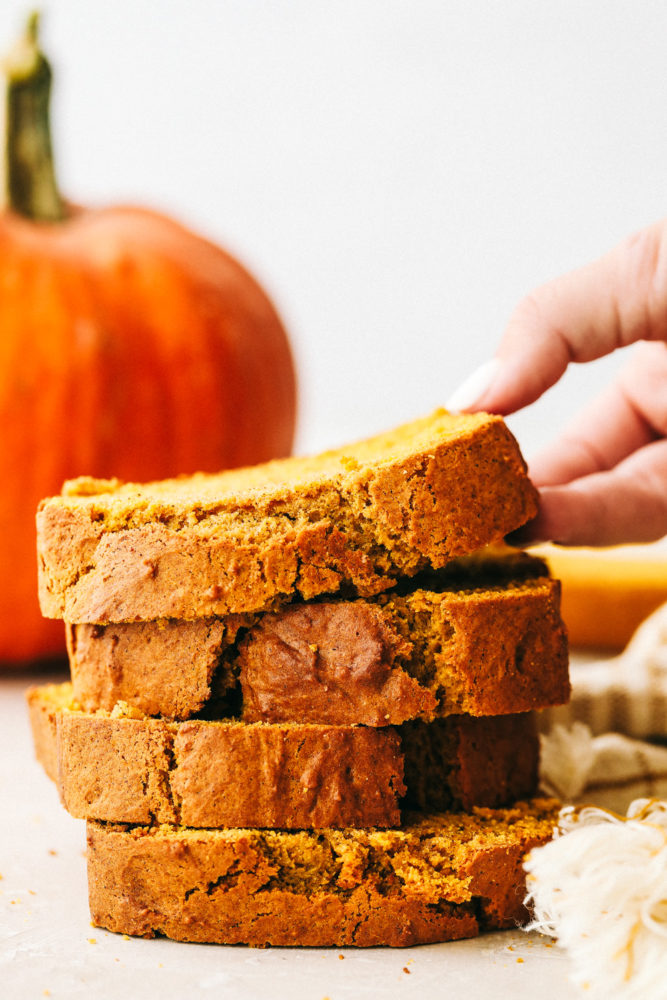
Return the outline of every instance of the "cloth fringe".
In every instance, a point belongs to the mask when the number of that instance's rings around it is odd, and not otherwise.
[[[535,916],[526,929],[557,937],[558,944],[568,952],[572,962],[572,980],[591,998],[621,997],[626,1000],[667,1000],[667,802],[642,799],[632,802],[626,817],[595,807],[567,807],[561,811],[558,830],[552,842],[531,852],[525,863],[528,879],[527,903]]]

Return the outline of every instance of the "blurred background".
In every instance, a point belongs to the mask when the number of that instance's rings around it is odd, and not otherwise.
[[[169,212],[238,255],[268,288],[287,324],[298,363],[300,388],[299,451],[320,448],[373,432],[440,406],[469,372],[490,355],[517,300],[531,288],[604,252],[625,235],[663,215],[667,201],[667,5],[661,1],[632,4],[618,0],[562,0],[558,3],[366,0],[264,2],[241,0],[119,0],[101,5],[79,0],[55,0],[43,6],[42,39],[56,74],[52,113],[59,183],[66,197],[81,204],[142,203]],[[543,401],[509,421],[528,457],[623,361],[619,356],[574,370]],[[5,49],[22,27],[26,3],[5,0],[0,8],[0,37]]]

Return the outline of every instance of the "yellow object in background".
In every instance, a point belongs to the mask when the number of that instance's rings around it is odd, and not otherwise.
[[[567,626],[571,648],[586,647],[615,650],[623,649],[636,629],[646,617],[667,600],[667,546],[664,540],[653,545],[622,546],[604,549],[572,548],[543,545],[530,550],[548,561],[553,576],[562,581],[562,616]]]

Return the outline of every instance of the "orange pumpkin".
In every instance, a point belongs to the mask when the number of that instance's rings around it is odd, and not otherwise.
[[[10,95],[8,122],[9,173],[5,180],[5,210],[0,219],[0,662],[15,662],[58,654],[64,649],[62,624],[42,620],[37,604],[34,514],[39,499],[59,491],[63,480],[77,475],[114,476],[138,481],[259,462],[290,453],[295,423],[295,376],[286,333],[268,297],[238,262],[221,249],[161,215],[131,206],[64,212],[53,179],[47,126],[42,117],[48,107],[49,68],[36,45],[36,21],[31,22],[25,38],[5,63]],[[33,144],[16,141],[27,128],[33,131]],[[46,81],[47,96],[34,97]]]

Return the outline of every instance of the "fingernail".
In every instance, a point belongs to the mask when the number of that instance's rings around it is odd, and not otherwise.
[[[494,381],[501,366],[500,358],[493,358],[480,366],[457,388],[446,403],[446,408],[451,411],[458,411],[471,409],[478,403]]]

